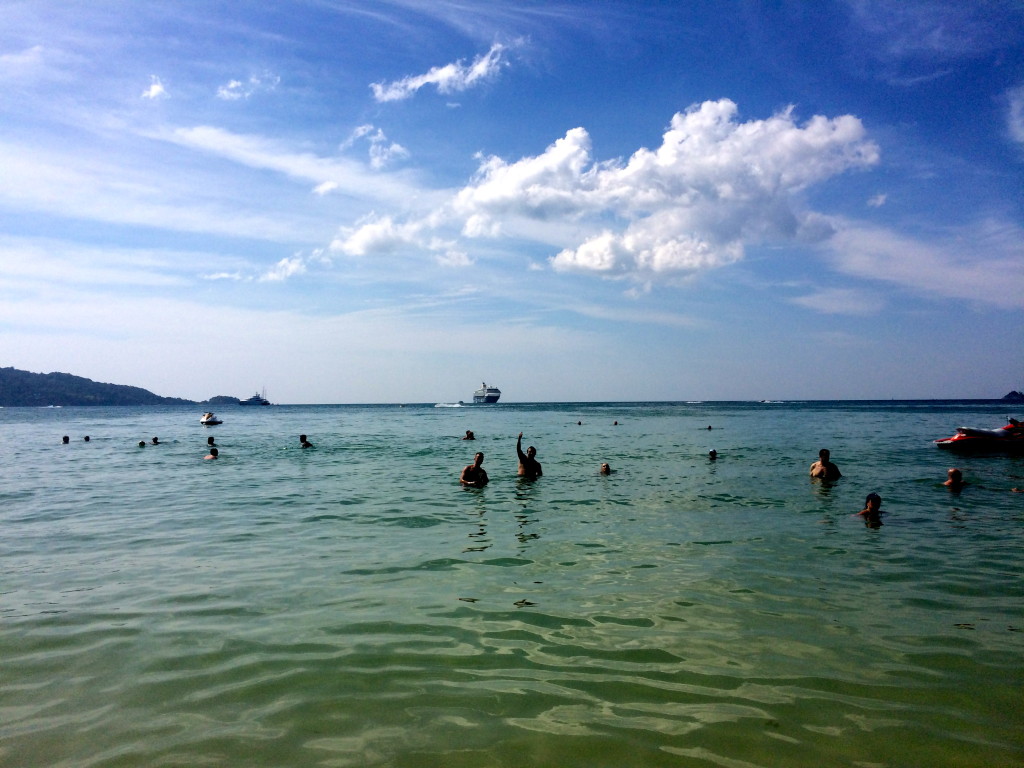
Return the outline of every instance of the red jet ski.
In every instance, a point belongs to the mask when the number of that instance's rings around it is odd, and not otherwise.
[[[938,447],[967,452],[991,452],[1024,451],[1024,424],[1010,417],[1005,427],[994,429],[979,429],[967,427],[956,427],[956,434],[950,437],[934,440]]]

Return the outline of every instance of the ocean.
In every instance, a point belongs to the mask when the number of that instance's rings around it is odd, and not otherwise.
[[[0,409],[0,765],[41,767],[216,766],[576,767],[611,766],[987,768],[1024,765],[1024,492],[1024,456],[954,457],[930,443],[960,425],[999,427],[1022,407],[985,401],[660,403],[225,407],[219,427],[200,426],[201,407]],[[534,483],[516,478],[515,439],[535,447],[545,475]],[[844,476],[832,485],[809,479],[807,469],[825,446]],[[461,488],[456,479],[479,450],[492,482],[484,489]],[[871,529],[856,515],[870,491],[883,496],[883,526]],[[948,467],[962,467],[968,486],[956,494],[941,485]],[[205,461],[207,436],[214,436],[222,458]],[[300,432],[315,448],[299,448]]]

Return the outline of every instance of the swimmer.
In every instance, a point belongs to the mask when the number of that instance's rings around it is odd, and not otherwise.
[[[211,447],[216,445],[214,436],[210,436],[207,440],[207,445]]]
[[[709,431],[711,431],[713,426],[709,425],[705,428]]]
[[[878,494],[873,492],[868,494],[865,500],[865,508],[856,514],[865,518],[865,524],[871,527],[877,527],[881,526],[881,515],[885,513],[880,509],[882,500]]]
[[[950,468],[947,472],[947,478],[943,485],[947,487],[952,491],[959,491],[967,484],[963,481],[961,469],[955,468]]]
[[[305,434],[299,435],[300,447],[304,449],[309,448],[315,447],[307,440],[307,436]]]
[[[830,450],[822,448],[819,452],[819,459],[810,466],[810,476],[813,478],[819,478],[830,481],[839,479],[842,475],[838,467],[830,461]]]
[[[159,441],[158,437],[154,436],[152,439],[152,445],[159,445]]]
[[[69,444],[70,440],[69,436],[66,435],[62,437],[62,443],[65,444]]]
[[[461,439],[464,440],[475,440],[475,436],[472,430],[466,430],[465,436]]]
[[[219,458],[219,450],[215,447],[210,449],[210,453],[204,457],[204,460],[215,460]]]
[[[711,449],[708,453],[708,458],[713,461],[717,460],[718,455],[716,450],[715,449]]]
[[[609,475],[612,471],[608,463],[602,463],[600,466],[599,473],[603,475]]]
[[[474,458],[474,462],[463,469],[460,478],[460,483],[465,486],[474,487],[484,487],[489,481],[486,471],[481,467],[484,460],[484,453],[478,452]]]
[[[90,437],[91,436],[87,435],[83,437],[84,442],[88,442],[90,441]]]
[[[535,479],[543,475],[541,465],[535,458],[536,450],[533,446],[529,446],[525,453],[522,451],[521,444],[523,434],[521,431],[518,436],[516,449],[519,460],[519,465],[517,474],[528,479]]]
[[[138,447],[142,448],[146,447],[146,445],[145,441],[139,441],[138,446]]]

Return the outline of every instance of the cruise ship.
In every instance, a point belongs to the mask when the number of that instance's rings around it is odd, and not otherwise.
[[[492,404],[497,403],[501,395],[501,391],[497,387],[489,386],[484,382],[479,390],[474,391],[473,404]]]

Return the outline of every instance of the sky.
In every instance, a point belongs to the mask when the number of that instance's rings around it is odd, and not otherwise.
[[[467,401],[482,381],[502,388],[503,402],[679,400],[993,398],[1024,387],[1024,1],[882,0],[646,2],[297,0],[277,2],[6,0],[0,8],[0,364],[37,372],[59,371],[191,399],[262,392],[278,403],[386,403]]]

